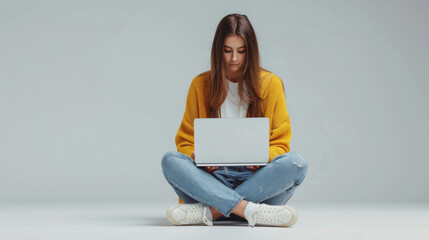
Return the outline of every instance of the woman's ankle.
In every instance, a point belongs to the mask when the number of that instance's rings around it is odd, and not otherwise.
[[[217,219],[218,218],[223,216],[223,214],[221,213],[216,209],[212,207],[210,207],[210,213],[211,211],[213,221]]]
[[[244,199],[243,200],[239,202],[232,212],[233,213],[243,218],[245,218],[244,212],[248,203],[249,202]]]

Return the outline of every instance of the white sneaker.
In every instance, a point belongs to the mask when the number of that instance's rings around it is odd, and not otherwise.
[[[203,223],[209,226],[213,225],[212,221],[208,219],[206,215],[206,211],[209,211],[209,208],[205,205],[201,203],[196,203],[194,204],[181,204],[175,205],[169,208],[167,212],[167,220],[171,223],[175,225],[180,225],[201,224]]]
[[[272,226],[287,227],[291,226],[297,222],[298,217],[296,211],[292,207],[284,205],[277,206],[264,204],[259,204],[256,208],[250,215],[248,220],[249,226],[261,225]]]

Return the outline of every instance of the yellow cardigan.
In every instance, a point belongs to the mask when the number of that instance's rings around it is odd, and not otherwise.
[[[260,91],[262,95],[261,107],[263,116],[269,118],[270,126],[269,149],[269,163],[277,156],[286,153],[290,151],[289,143],[291,139],[291,128],[290,119],[287,110],[283,84],[280,78],[271,72],[266,71],[262,71],[260,78],[262,82]],[[210,78],[210,71],[207,71],[194,78],[190,86],[187,98],[186,109],[175,139],[177,151],[182,153],[191,157],[191,154],[194,150],[194,132],[193,123],[195,118],[208,118],[208,85]]]

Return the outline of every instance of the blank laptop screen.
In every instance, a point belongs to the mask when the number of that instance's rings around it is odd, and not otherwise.
[[[252,165],[267,165],[269,157],[269,118],[198,118],[194,120],[194,135],[195,161],[198,166],[229,166]]]

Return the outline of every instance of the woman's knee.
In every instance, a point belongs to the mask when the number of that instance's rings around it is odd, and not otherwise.
[[[170,151],[163,155],[161,163],[162,169],[164,171],[174,168],[174,166],[176,163],[178,159],[178,152],[176,151]]]
[[[297,152],[290,152],[290,155],[292,155],[292,163],[298,167],[305,169],[309,168],[308,167],[307,161],[304,159],[302,155]]]
[[[288,152],[290,153],[283,154],[280,158],[275,161],[277,161],[282,165],[286,167],[294,166],[295,167],[301,171],[304,175],[307,171],[308,167],[307,161],[304,159],[302,155],[297,152]]]
[[[168,169],[172,169],[176,170],[178,169],[185,164],[185,165],[190,161],[188,157],[182,153],[181,153],[177,151],[169,151],[162,157],[161,164],[163,172],[170,170]]]

